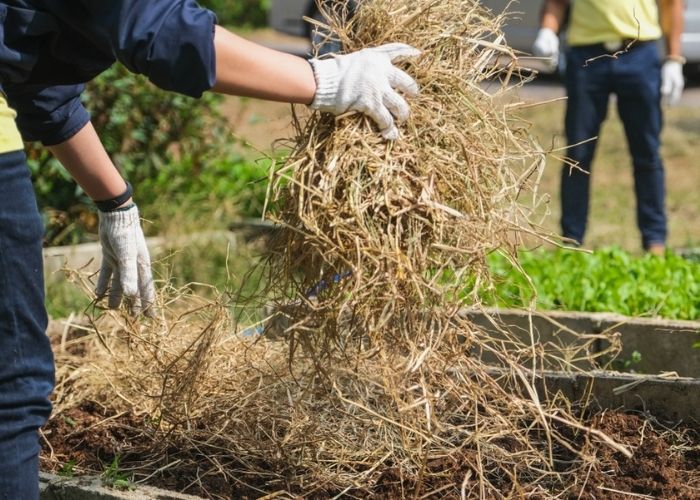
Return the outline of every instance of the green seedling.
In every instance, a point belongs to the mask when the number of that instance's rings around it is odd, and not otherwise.
[[[635,372],[634,368],[640,364],[642,360],[642,354],[638,351],[634,350],[631,354],[629,359],[617,359],[613,361],[613,368],[618,371],[622,371]]]
[[[119,466],[120,459],[118,455],[116,455],[110,464],[104,471],[101,476],[102,482],[105,486],[120,490],[129,490],[136,489],[131,479],[131,476],[120,470],[120,464]]]
[[[511,265],[505,257],[495,254],[488,260],[495,286],[488,290],[478,290],[479,294],[486,303],[503,307],[527,307],[535,297],[539,310],[561,310],[595,312],[613,312],[634,317],[661,317],[669,319],[700,320],[700,263],[690,261],[670,252],[663,258],[648,256],[634,256],[618,248],[606,248],[590,254],[568,250],[521,252],[519,260],[524,272],[532,281],[533,288],[520,270]]]
[[[74,477],[74,470],[77,463],[75,459],[71,459],[61,467],[61,468],[58,472],[58,476],[65,478],[70,478]]]

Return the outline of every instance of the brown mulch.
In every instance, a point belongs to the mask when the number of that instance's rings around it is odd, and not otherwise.
[[[595,447],[598,457],[598,467],[592,467],[587,475],[579,480],[579,499],[627,500],[631,498],[700,499],[700,432],[697,426],[670,429],[657,422],[629,414],[606,412],[590,419],[589,423],[634,451],[634,458],[628,459],[606,447]],[[84,402],[79,406],[54,416],[43,430],[42,468],[58,474],[70,464],[72,474],[100,474],[118,457],[123,472],[136,471],[135,480],[141,478],[143,461],[132,450],[148,448],[154,424],[132,413],[109,415],[102,406],[93,402]],[[176,474],[169,474],[167,468],[147,480],[149,485],[213,498],[255,498],[263,495],[259,492],[270,490],[258,480],[237,484],[228,484],[219,477],[197,477],[207,459],[186,450],[169,450],[170,456],[163,459],[162,466],[173,460],[187,460],[191,465],[190,469],[178,466]],[[465,452],[465,456],[429,460],[425,467],[425,480],[417,497],[436,492],[431,498],[441,498],[440,487],[462,482],[466,474],[476,469],[475,456]],[[364,496],[383,498],[415,497],[415,486],[401,478],[398,469],[387,468],[380,476],[373,491]],[[527,486],[515,488],[505,483],[502,490],[505,497],[516,498],[527,495],[531,498],[543,498]],[[316,490],[306,497],[328,498],[340,493]],[[159,468],[151,463],[151,471]]]

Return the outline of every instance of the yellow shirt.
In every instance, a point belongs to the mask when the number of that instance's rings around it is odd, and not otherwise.
[[[588,45],[609,42],[617,42],[628,39],[637,39],[641,41],[655,40],[660,38],[662,34],[659,18],[657,0],[572,0],[573,3],[568,34],[568,43],[572,46]]]
[[[0,154],[15,151],[23,150],[23,144],[22,139],[17,129],[15,122],[16,113],[11,109],[8,106],[4,96],[0,93]]]

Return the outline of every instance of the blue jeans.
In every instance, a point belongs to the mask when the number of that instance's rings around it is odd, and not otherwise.
[[[38,496],[38,464],[39,444],[38,429],[46,422],[51,410],[49,398],[54,382],[54,360],[46,333],[47,319],[44,303],[44,291],[42,251],[43,226],[37,207],[28,169],[23,152],[0,154],[0,500],[36,500]]]
[[[583,243],[589,209],[590,173],[597,141],[590,141],[580,145],[571,146],[598,136],[602,122],[606,119],[610,93],[616,93],[618,111],[625,130],[628,145],[632,158],[637,209],[637,223],[641,233],[644,249],[653,244],[664,244],[667,236],[667,224],[665,210],[665,184],[663,164],[659,153],[662,116],[660,101],[660,56],[655,42],[638,42],[627,52],[615,58],[608,56],[601,45],[572,47],[567,55],[566,80],[568,99],[566,114],[566,133],[569,146],[568,157],[576,162],[584,172],[564,165],[561,181],[562,216],[561,221],[563,236]]]

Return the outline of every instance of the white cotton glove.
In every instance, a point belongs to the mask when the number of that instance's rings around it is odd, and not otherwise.
[[[96,293],[99,299],[108,293],[108,308],[118,308],[123,297],[129,312],[135,315],[142,311],[148,316],[155,317],[155,291],[149,254],[140,222],[139,212],[135,204],[127,208],[108,212],[99,211],[99,233],[103,257],[96,288]]]
[[[394,43],[366,49],[344,55],[337,55],[328,59],[310,59],[317,85],[316,94],[310,108],[338,115],[352,110],[364,113],[377,123],[383,137],[388,140],[396,140],[400,134],[394,122],[394,116],[398,122],[406,121],[409,114],[409,106],[397,90],[409,95],[417,95],[419,86],[412,78],[392,64],[397,58],[418,56],[421,51],[405,44]]]
[[[683,63],[678,60],[669,59],[664,62],[661,71],[661,92],[662,98],[667,104],[672,105],[678,104],[680,100],[684,87],[685,83],[683,75]]]
[[[541,28],[539,31],[533,46],[533,54],[536,56],[544,59],[548,69],[552,71],[556,68],[558,64],[560,44],[558,35],[551,29],[547,28]]]

